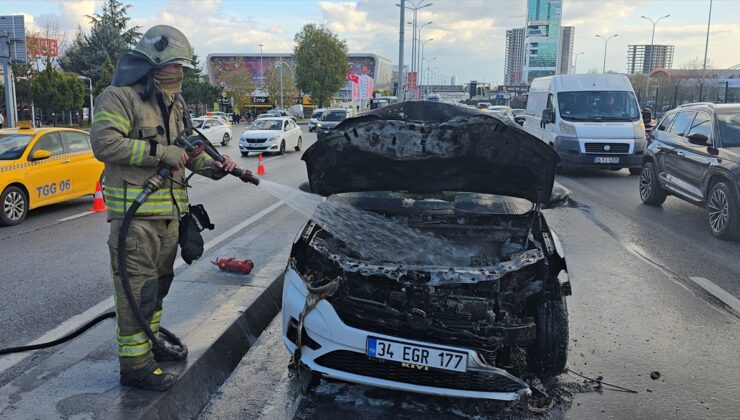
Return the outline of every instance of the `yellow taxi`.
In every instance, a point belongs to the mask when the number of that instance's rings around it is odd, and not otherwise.
[[[0,226],[16,225],[22,222],[30,209],[65,201],[95,193],[96,182],[100,180],[104,169],[104,164],[94,158],[88,133],[80,130],[65,128],[32,128],[30,122],[21,121],[15,129],[0,129]]]

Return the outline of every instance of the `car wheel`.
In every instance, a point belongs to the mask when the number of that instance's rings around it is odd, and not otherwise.
[[[249,156],[249,152],[241,152],[241,154],[243,157],[247,157]]]
[[[284,155],[285,153],[286,147],[285,140],[282,140],[280,145],[279,154],[280,155]]]
[[[299,136],[297,146],[295,147],[295,151],[300,151],[302,147],[302,137]]]
[[[226,146],[229,144],[230,140],[230,136],[228,133],[224,133],[221,144],[224,146]]]
[[[643,203],[648,205],[659,206],[665,202],[667,195],[660,185],[657,178],[654,165],[652,162],[647,162],[642,167],[639,183],[639,189],[640,197]]]
[[[28,210],[28,199],[23,190],[15,186],[9,186],[4,190],[0,196],[0,205],[2,205],[0,213],[0,225],[5,226],[12,226],[21,223],[26,217]]]
[[[641,175],[642,171],[642,168],[629,168],[629,171],[630,175]]]
[[[713,185],[710,191],[706,206],[709,224],[713,235],[718,238],[726,240],[737,240],[740,236],[740,217],[737,196],[730,186],[726,182],[722,181]]]
[[[556,376],[565,370],[567,359],[569,330],[567,306],[564,295],[558,298],[545,300],[536,309],[536,338],[534,344],[528,348],[528,367],[531,372],[548,376]]]

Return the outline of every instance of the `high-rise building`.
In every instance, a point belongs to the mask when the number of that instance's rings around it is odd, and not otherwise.
[[[558,65],[562,7],[562,0],[527,0],[527,22],[525,38],[525,59],[522,80],[530,83],[534,78],[557,74]]]
[[[651,45],[628,45],[627,70],[627,74],[649,74],[654,70],[660,68],[669,69],[672,67],[674,51],[674,45]]]
[[[572,73],[573,50],[574,42],[575,27],[571,26],[563,26],[561,29],[559,48],[558,69],[557,74],[568,74]]]
[[[521,82],[524,62],[525,28],[514,28],[506,31],[505,69],[504,80],[504,85],[513,85]]]

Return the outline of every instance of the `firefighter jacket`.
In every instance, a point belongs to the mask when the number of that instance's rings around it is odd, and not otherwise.
[[[187,111],[183,100],[172,101],[157,88],[148,100],[141,99],[145,88],[142,83],[130,86],[109,86],[96,98],[91,137],[93,153],[97,159],[105,163],[105,180],[104,193],[109,219],[122,218],[138,194],[142,192],[145,181],[155,174],[165,146],[174,144],[175,138],[185,127],[184,116]],[[188,200],[184,170],[179,170],[137,210],[135,217],[158,219],[177,219],[188,210]],[[188,161],[187,168],[216,180],[226,174],[222,171],[211,170],[212,159],[204,153]]]

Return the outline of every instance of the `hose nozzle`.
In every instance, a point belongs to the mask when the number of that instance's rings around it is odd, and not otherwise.
[[[260,179],[254,175],[251,171],[244,169],[236,168],[230,173],[240,178],[244,182],[253,184],[257,186],[260,182]]]

